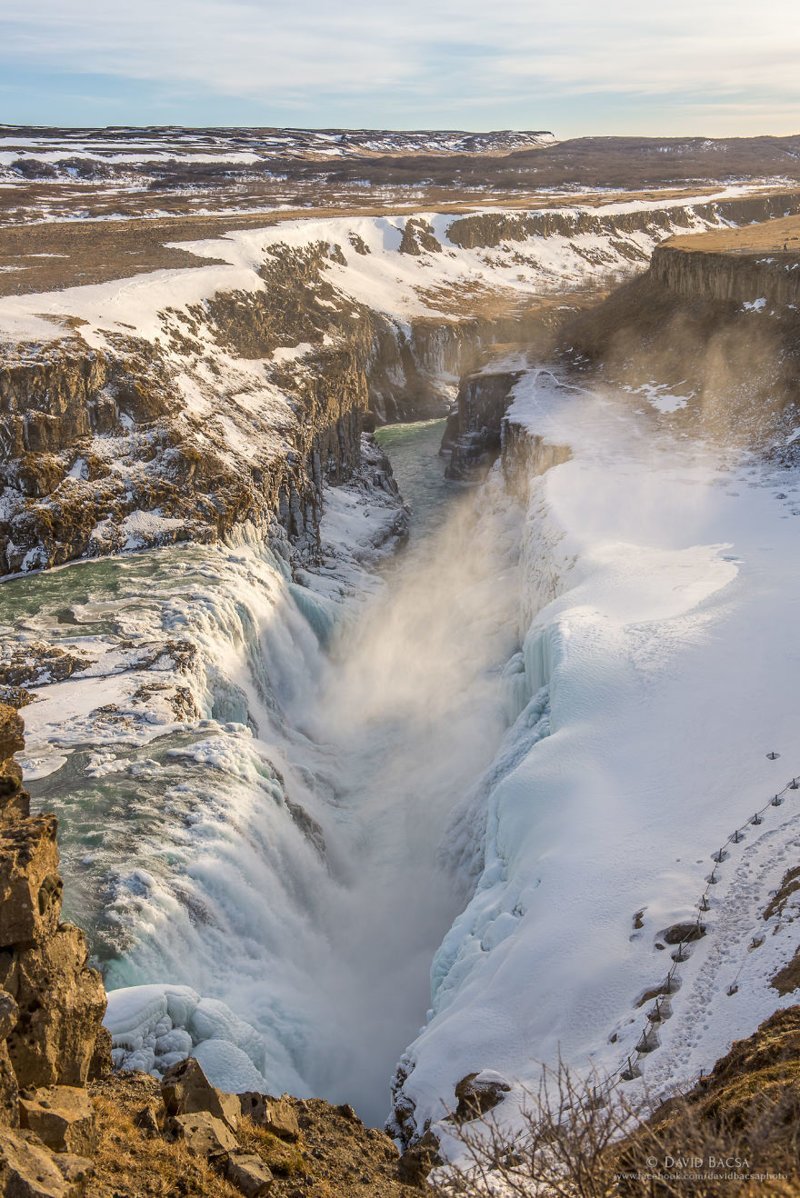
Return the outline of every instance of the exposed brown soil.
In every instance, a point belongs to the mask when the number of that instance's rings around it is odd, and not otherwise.
[[[789,900],[796,892],[800,891],[800,865],[787,870],[782,879],[780,887],[762,912],[764,920],[768,920],[774,915],[782,915]]]
[[[800,949],[798,949],[790,962],[775,974],[770,984],[779,994],[784,995],[800,989]]]

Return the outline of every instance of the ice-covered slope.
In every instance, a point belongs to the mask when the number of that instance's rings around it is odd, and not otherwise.
[[[572,458],[531,481],[524,535],[521,655],[515,668],[524,707],[468,817],[478,843],[486,827],[484,866],[473,898],[446,938],[433,964],[433,1012],[401,1068],[398,1110],[406,1135],[454,1106],[454,1086],[464,1075],[488,1068],[534,1088],[541,1061],[615,1072],[648,1036],[637,1065],[652,1091],[689,1081],[784,1002],[769,980],[795,953],[796,939],[787,920],[774,912],[765,924],[763,910],[796,855],[800,828],[800,790],[786,790],[778,807],[767,804],[800,769],[795,614],[800,595],[796,524],[800,511],[796,476],[681,441],[623,398],[576,391],[535,370],[519,383],[508,420],[548,443],[569,446]],[[677,924],[696,925],[699,918],[706,935],[678,949],[663,933]],[[662,1023],[648,1025],[647,1015],[670,970],[673,980]],[[766,804],[762,823],[748,822]]]

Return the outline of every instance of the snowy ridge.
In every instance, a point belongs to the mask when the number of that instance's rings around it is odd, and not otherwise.
[[[193,163],[203,164],[216,163],[242,167],[302,159],[343,159],[402,154],[503,154],[557,144],[552,132],[504,130],[477,134],[463,131],[438,131],[251,129],[221,130],[183,129],[126,129],[68,130],[21,129],[0,125],[0,179],[17,180],[27,165],[37,163],[53,167],[66,177],[80,178],[91,164],[110,167],[126,166],[131,173],[156,164]]]
[[[267,228],[232,231],[222,238],[174,243],[183,250],[228,264],[198,268],[162,270],[108,283],[69,288],[51,293],[0,297],[0,339],[10,342],[60,340],[71,333],[63,327],[68,318],[81,320],[80,335],[90,346],[108,347],[112,336],[131,332],[150,341],[167,338],[169,323],[166,308],[182,310],[225,292],[264,292],[267,285],[259,273],[267,255],[284,247],[302,248],[322,242],[331,248],[325,278],[344,297],[402,321],[432,315],[456,320],[464,306],[457,289],[480,295],[496,291],[510,299],[566,291],[644,268],[655,246],[676,231],[709,229],[725,223],[713,213],[714,203],[748,193],[747,187],[730,187],[712,195],[660,201],[629,200],[608,205],[601,211],[608,231],[538,235],[502,243],[499,247],[468,249],[450,242],[447,231],[460,217],[432,212],[406,216],[326,218],[286,221]],[[420,221],[427,225],[440,248],[413,253],[399,252],[408,226]],[[681,224],[648,223],[646,213],[673,209],[685,215]],[[614,218],[642,213],[642,227],[625,233],[614,226]],[[595,208],[578,205],[553,211],[561,219],[598,214]],[[237,360],[237,370],[259,374],[258,364]],[[485,208],[486,215],[503,214],[503,208]],[[544,219],[549,211],[543,208],[534,214]],[[694,211],[703,206],[706,216]]]

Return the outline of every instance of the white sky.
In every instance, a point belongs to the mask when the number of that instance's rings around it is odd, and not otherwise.
[[[409,0],[395,7],[373,0],[293,0],[136,0],[125,6],[104,0],[0,0],[0,111],[6,121],[262,124],[551,128],[560,135],[594,132],[714,133],[797,132],[800,128],[800,15],[791,0],[667,0],[654,6],[620,0]]]

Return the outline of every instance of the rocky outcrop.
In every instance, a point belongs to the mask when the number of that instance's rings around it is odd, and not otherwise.
[[[644,231],[661,230],[666,234],[674,232],[676,228],[690,231],[701,226],[701,222],[744,224],[776,218],[800,211],[800,196],[796,191],[710,202],[652,208],[642,207],[632,211],[609,213],[550,209],[524,213],[498,212],[465,216],[452,224],[448,231],[449,240],[463,248],[495,248],[506,242],[522,242],[531,237],[561,236],[570,238],[586,235],[606,238]]]
[[[800,256],[795,252],[746,252],[737,247],[755,238],[754,226],[686,239],[656,247],[648,272],[616,289],[600,306],[580,314],[565,326],[561,339],[561,354],[570,367],[603,379],[630,393],[640,409],[654,387],[680,398],[662,417],[688,435],[701,435],[764,450],[780,458],[790,458],[795,451],[790,441],[800,406]],[[707,249],[719,236],[722,249]],[[762,226],[762,239],[768,240],[769,224]]]
[[[54,1086],[83,1086],[90,1074],[98,1042],[103,1043],[101,1027],[105,1006],[105,994],[99,974],[87,966],[87,946],[80,930],[61,921],[62,884],[58,872],[55,817],[29,814],[29,797],[22,787],[20,773],[11,758],[22,746],[22,720],[13,709],[0,705],[0,751],[5,791],[0,822],[0,984],[3,1003],[3,1071],[7,1084],[2,1103],[7,1112],[13,1110],[15,1090]],[[10,1122],[15,1126],[19,1120],[10,1114]]]
[[[101,1023],[107,1001],[99,973],[88,967],[86,942],[80,930],[61,921],[61,880],[59,876],[55,818],[47,815],[30,816],[28,796],[13,756],[23,747],[22,720],[15,710],[0,704],[0,992],[0,1124],[0,1185],[4,1194],[65,1195],[80,1192],[50,1160],[43,1146],[74,1157],[92,1150],[95,1140],[93,1111],[83,1088],[92,1074],[111,1062]]]
[[[559,326],[574,309],[565,305],[557,306],[537,298],[524,302],[496,302],[493,312],[465,312],[454,318],[416,317],[403,327],[376,314],[371,314],[372,344],[367,368],[370,414],[379,423],[437,418],[449,414],[457,402],[459,384],[464,377],[474,373],[499,349],[522,349],[545,356],[553,349]],[[586,297],[572,297],[575,304],[586,303]]]
[[[715,252],[692,248],[684,241],[679,244],[658,246],[653,252],[649,273],[650,286],[662,288],[674,295],[690,301],[701,299],[739,305],[752,304],[762,298],[769,309],[777,309],[800,303],[800,262],[796,254],[772,256],[768,253]]]
[[[504,415],[510,402],[514,385],[521,378],[521,372],[506,371],[492,372],[488,368],[462,380],[457,399],[457,407],[448,420],[442,443],[442,452],[451,454],[445,473],[448,478],[456,480],[477,480],[485,476],[501,451],[501,428]]]
[[[92,1169],[91,1198],[138,1198],[177,1193],[193,1198],[232,1198],[236,1192],[252,1198],[268,1193],[271,1198],[411,1198],[425,1188],[424,1175],[411,1182],[401,1177],[399,1151],[385,1133],[364,1126],[350,1106],[335,1106],[323,1101],[261,1095],[233,1096],[216,1091],[194,1070],[191,1077],[179,1081],[188,1104],[197,1107],[202,1095],[209,1100],[209,1109],[175,1110],[175,1091],[148,1074],[134,1073],[110,1074],[90,1087],[97,1114],[99,1145],[90,1163]],[[233,1101],[242,1105],[235,1129],[210,1107],[225,1109]]]
[[[530,485],[533,480],[555,466],[562,464],[571,458],[569,446],[550,443],[540,436],[531,432],[508,416],[503,419],[501,427],[501,463],[504,477],[508,490],[523,502],[527,501]]]

